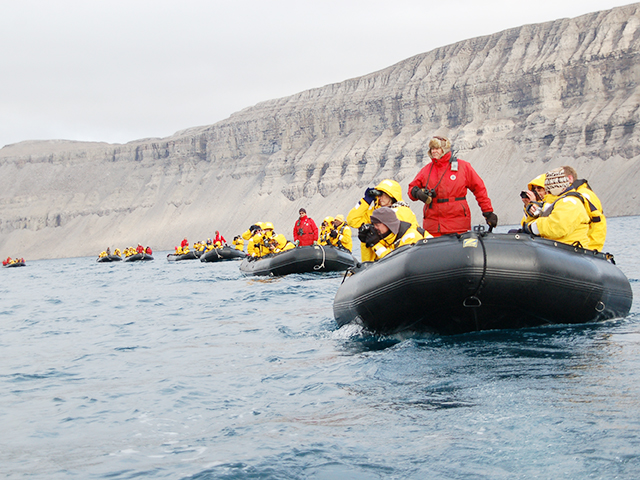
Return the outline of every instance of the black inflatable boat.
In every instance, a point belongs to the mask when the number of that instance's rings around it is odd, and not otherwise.
[[[523,234],[469,233],[426,239],[416,244],[398,249],[378,262],[369,262],[356,266],[340,286],[333,303],[334,316],[339,326],[354,322],[375,333],[389,334],[405,330],[451,334],[457,334],[480,330],[529,327],[550,324],[576,324],[624,317],[629,313],[632,302],[632,291],[628,279],[616,266],[611,255],[583,249]]]
[[[220,248],[214,248],[202,254],[199,261],[206,262],[216,262],[230,260],[235,260],[244,258],[248,255],[241,250],[239,250],[226,246]]]
[[[175,261],[190,260],[194,260],[198,259],[197,251],[190,251],[184,254],[168,254],[167,256],[167,260],[171,262]]]
[[[266,275],[279,276],[294,273],[304,273],[321,272],[344,271],[354,266],[356,262],[351,253],[345,250],[330,246],[315,245],[295,248],[291,250],[254,259],[250,257],[245,258],[239,267],[242,273],[249,275]]]
[[[21,267],[26,266],[26,263],[22,261],[16,261],[6,264],[3,265],[4,268],[10,268]]]
[[[126,262],[141,261],[149,261],[154,260],[154,256],[144,253],[138,253],[124,258],[125,263]]]
[[[111,254],[103,257],[98,257],[97,262],[103,263],[108,262],[121,261],[122,259],[120,256]]]

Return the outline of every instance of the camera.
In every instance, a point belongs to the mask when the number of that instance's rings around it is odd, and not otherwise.
[[[383,192],[374,188],[372,188],[369,190],[369,194],[374,197],[378,197],[381,196]]]
[[[361,242],[365,244],[369,248],[373,246],[381,240],[381,238],[378,232],[372,224],[368,223],[363,223],[358,230],[358,237]]]
[[[520,197],[523,199],[525,199],[529,198],[528,193],[527,191],[521,191],[520,193]]]

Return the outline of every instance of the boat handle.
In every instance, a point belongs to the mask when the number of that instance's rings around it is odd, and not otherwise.
[[[469,308],[476,308],[481,306],[482,304],[481,300],[477,297],[475,296],[471,296],[466,298],[463,302],[463,306]]]

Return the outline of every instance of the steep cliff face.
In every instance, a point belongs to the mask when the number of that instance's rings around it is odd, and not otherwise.
[[[522,212],[518,192],[536,175],[562,164],[572,164],[600,195],[609,216],[640,214],[636,191],[640,176],[640,138],[636,129],[640,112],[640,3],[598,13],[536,25],[529,25],[443,47],[408,59],[379,72],[249,107],[214,125],[188,129],[167,138],[138,140],[124,145],[57,141],[20,143],[0,149],[0,251],[32,258],[95,254],[105,248],[142,242],[158,249],[171,248],[185,235],[194,240],[209,237],[216,228],[229,238],[257,220],[273,221],[278,229],[289,236],[299,207],[304,206],[319,223],[324,216],[348,212],[367,187],[385,178],[396,178],[404,188],[427,161],[426,144],[433,134],[449,135],[459,157],[470,161],[484,179],[501,223],[518,223]],[[482,221],[476,208],[474,222]],[[420,204],[413,207],[420,216]]]

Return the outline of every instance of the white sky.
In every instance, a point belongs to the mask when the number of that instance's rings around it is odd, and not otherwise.
[[[67,139],[121,143],[147,137],[164,137],[193,126],[212,124],[256,103],[374,72],[417,54],[472,37],[495,33],[512,27],[570,17],[632,3],[624,0],[324,0],[0,0],[0,146],[30,139]]]

